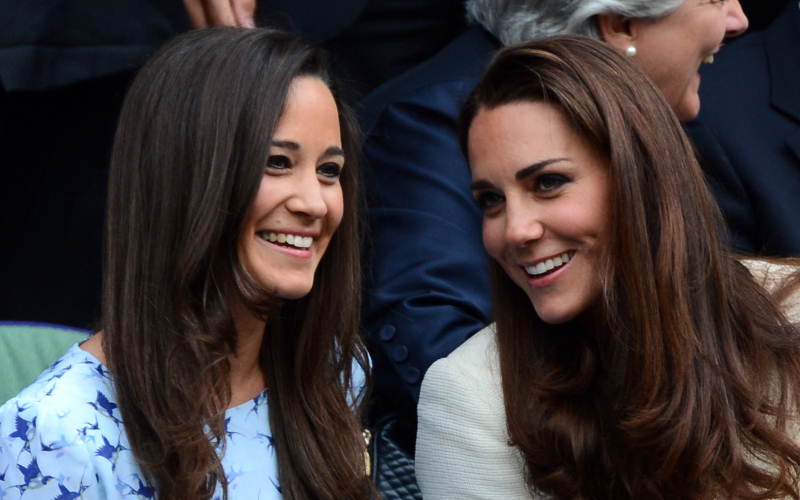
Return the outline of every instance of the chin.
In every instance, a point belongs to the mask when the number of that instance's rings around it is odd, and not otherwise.
[[[313,280],[307,283],[305,280],[297,282],[286,282],[285,280],[281,283],[275,283],[274,278],[267,280],[257,280],[261,286],[266,291],[268,295],[274,298],[288,300],[295,300],[300,299],[309,294],[312,288]]]
[[[683,123],[689,122],[697,117],[699,113],[699,105],[696,110],[691,111],[687,112],[679,110],[676,110],[676,114],[679,120]]]
[[[277,289],[275,292],[275,296],[278,298],[288,300],[297,300],[302,298],[308,295],[311,290],[311,286],[307,287],[296,288],[286,289]]]
[[[550,325],[559,325],[573,320],[578,314],[577,312],[573,312],[560,310],[552,310],[537,308],[534,305],[534,309],[541,320]]]
[[[675,112],[678,118],[681,122],[687,122],[696,118],[700,110],[700,101],[699,96],[696,92],[691,95],[678,102],[675,108]]]

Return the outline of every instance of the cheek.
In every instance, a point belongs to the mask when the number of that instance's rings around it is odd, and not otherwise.
[[[643,64],[642,67],[658,89],[660,90],[672,108],[674,109],[683,97],[688,83],[697,74],[697,66],[695,62],[688,57],[690,51],[684,48],[684,50],[674,54],[662,56],[653,61],[648,65]]]
[[[332,189],[327,198],[326,203],[328,211],[327,219],[331,234],[338,228],[342,220],[344,211],[344,206],[343,193],[340,185],[337,185],[335,189]]]
[[[248,224],[254,224],[262,217],[272,212],[281,201],[280,188],[275,179],[270,179],[262,178],[259,189],[254,200],[249,213],[247,221]]]
[[[502,223],[496,220],[484,219],[482,233],[484,247],[489,255],[493,258],[499,261],[500,259],[500,255],[504,246],[504,232]]]
[[[685,96],[687,84],[690,76],[694,76],[694,72],[690,73],[684,67],[684,70],[675,70],[662,76],[661,80],[656,82],[659,89],[664,95],[672,109],[676,109]]]

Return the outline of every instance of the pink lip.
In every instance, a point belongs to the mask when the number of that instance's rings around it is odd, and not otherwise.
[[[557,281],[567,270],[571,265],[575,256],[574,252],[572,258],[567,262],[551,273],[540,277],[535,277],[528,274],[523,267],[521,268],[527,278],[528,284],[534,288],[540,289],[548,287]],[[541,260],[535,262],[538,264]]]

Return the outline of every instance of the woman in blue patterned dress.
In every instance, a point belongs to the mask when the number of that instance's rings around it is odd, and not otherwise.
[[[367,357],[358,333],[360,291],[357,165],[358,135],[353,121],[329,75],[324,56],[317,49],[285,33],[267,30],[216,29],[189,33],[167,44],[139,73],[125,100],[112,156],[106,231],[102,331],[74,348],[0,410],[0,499],[136,498],[365,499],[370,495],[357,408],[366,382]]]

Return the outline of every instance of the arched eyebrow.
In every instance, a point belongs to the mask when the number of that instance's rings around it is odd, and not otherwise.
[[[517,181],[521,181],[529,177],[534,174],[538,171],[547,166],[553,163],[564,161],[570,161],[569,158],[552,158],[535,163],[516,172],[515,177]]]
[[[345,156],[344,151],[339,147],[335,146],[332,146],[328,147],[322,157],[340,156],[344,157]]]
[[[491,190],[495,188],[494,184],[488,181],[484,180],[476,180],[471,184],[470,188],[472,191]]]
[[[280,140],[274,140],[270,142],[272,146],[284,149],[291,151],[300,151],[300,144],[294,141]],[[336,146],[329,146],[325,151],[322,156],[324,158],[335,156],[340,156],[344,157],[344,151],[340,147]]]
[[[531,176],[543,168],[551,164],[563,161],[572,161],[568,158],[553,158],[551,159],[543,160],[535,163],[527,167],[525,167],[516,172],[515,177],[516,181],[522,181]],[[490,182],[485,180],[476,180],[471,185],[471,190],[488,190],[495,189],[495,185]]]
[[[277,147],[285,149],[292,151],[298,151],[300,148],[300,144],[294,141],[274,140],[271,141],[271,145]]]

